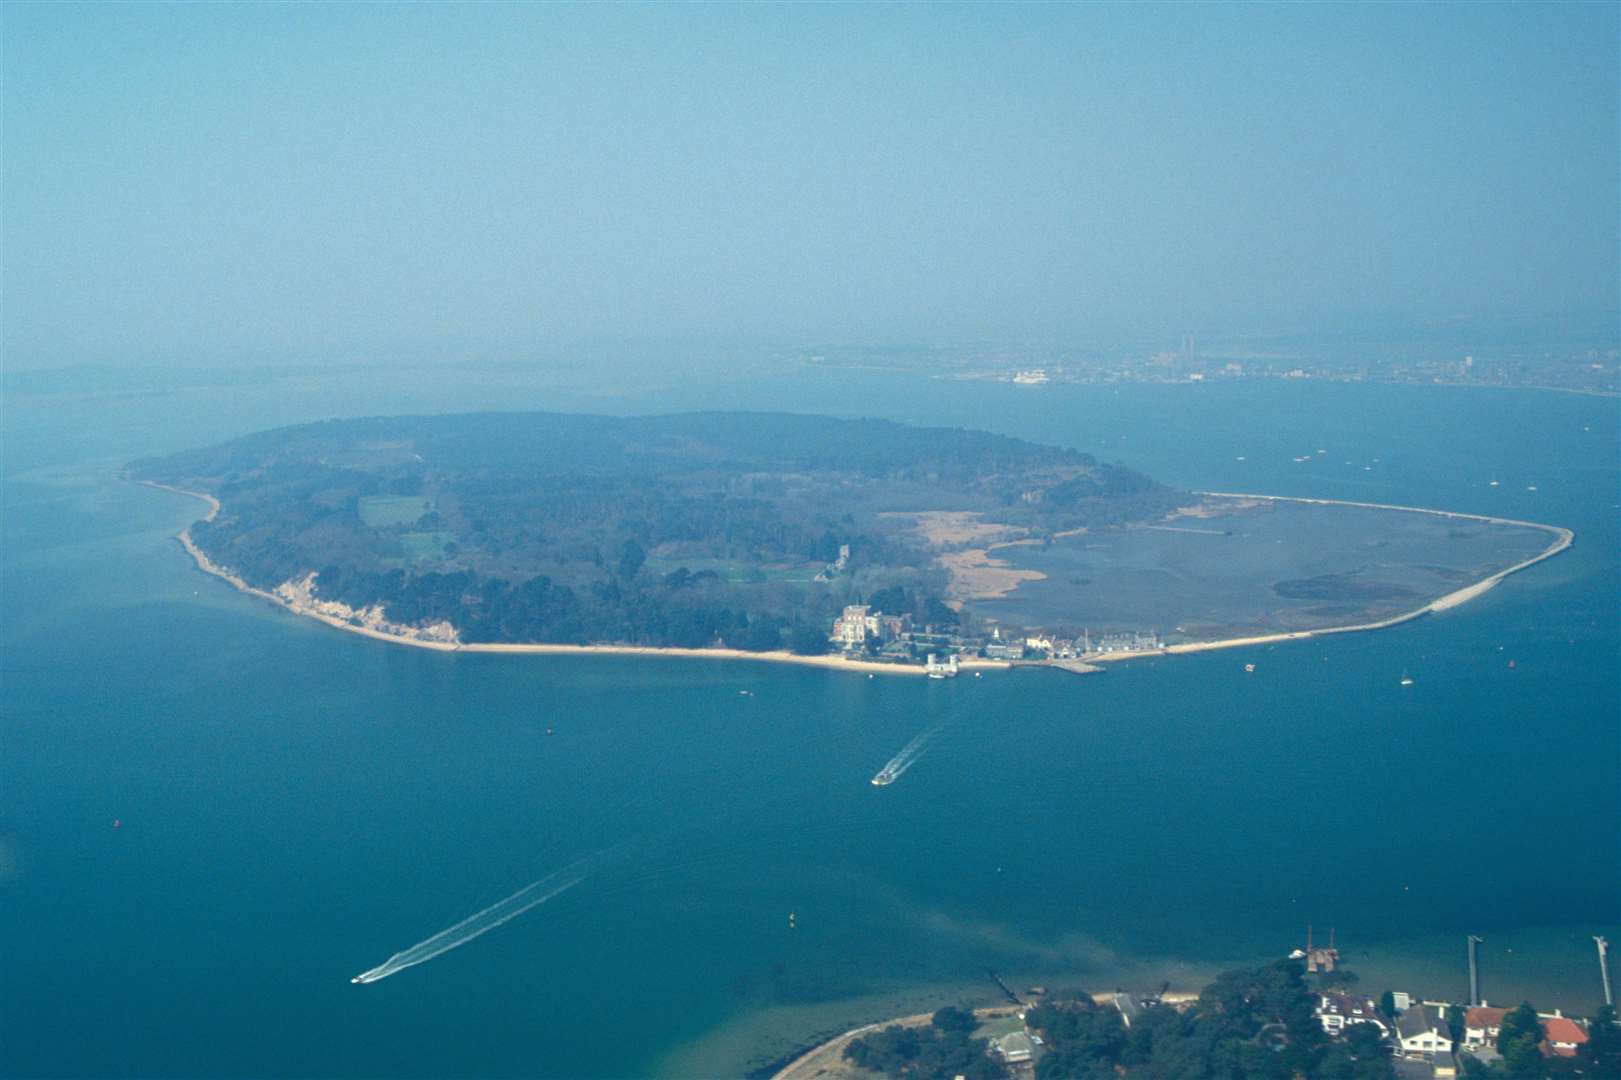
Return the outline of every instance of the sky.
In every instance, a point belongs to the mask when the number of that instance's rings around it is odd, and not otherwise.
[[[3,235],[0,362],[12,370],[70,364],[249,363],[355,357],[520,356],[540,342],[576,338],[801,342],[1059,341],[1117,329],[1339,318],[1362,311],[1445,316],[1610,313],[1618,308],[1619,8],[1616,4],[1118,5],[9,5],[3,7]]]

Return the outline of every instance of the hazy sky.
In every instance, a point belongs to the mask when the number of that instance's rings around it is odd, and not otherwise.
[[[1302,318],[1361,310],[1510,313],[1615,309],[1618,289],[1618,26],[1617,5],[936,6],[66,5],[4,6],[4,361],[14,369],[73,362],[234,361],[512,351],[567,336],[751,338],[780,341],[1059,340],[1103,327],[1219,322],[1278,312]]]

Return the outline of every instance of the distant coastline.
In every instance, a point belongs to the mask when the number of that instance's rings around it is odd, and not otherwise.
[[[254,587],[208,558],[192,541],[189,526],[176,537],[200,569],[229,583],[238,590],[340,630],[386,642],[439,651],[518,655],[625,655],[784,663],[869,674],[925,676],[925,666],[858,660],[832,654],[804,655],[781,650],[755,652],[721,647],[697,648],[603,644],[578,645],[539,643],[465,643],[428,639],[375,629],[287,602],[282,596]],[[1542,552],[1407,612],[1368,623],[1168,645],[1160,649],[1089,655],[1083,659],[1089,664],[1273,644],[1338,634],[1365,632],[1389,628],[1459,606],[1487,592],[1505,578],[1559,554],[1574,544],[1572,529],[1540,523],[1453,511],[1354,501],[1227,492],[1199,491],[1194,494],[1212,498],[1245,499],[1421,513],[1454,519],[1532,528],[1552,534],[1554,538]],[[1056,667],[1056,663],[1013,662],[969,658],[958,661],[962,670],[1006,670],[1016,667]],[[210,508],[202,521],[213,521],[222,506],[212,495],[148,481],[136,481],[146,486],[198,499]]]

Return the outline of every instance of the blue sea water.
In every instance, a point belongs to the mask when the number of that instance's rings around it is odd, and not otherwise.
[[[1588,1011],[1600,998],[1591,934],[1621,938],[1621,748],[1617,411],[1614,400],[1546,393],[1317,384],[1021,388],[807,371],[610,393],[468,376],[411,383],[340,374],[252,387],[193,385],[9,392],[4,402],[0,852],[0,1071],[9,1076],[599,1076],[739,1074],[848,1024],[994,994],[988,969],[1019,985],[1196,987],[1214,969],[1276,956],[1330,926],[1365,987],[1461,997],[1463,935],[1483,934],[1487,997]],[[1123,664],[1087,678],[1024,672],[937,683],[728,662],[446,655],[382,645],[288,616],[198,573],[171,539],[198,504],[116,480],[122,461],[286,423],[332,416],[485,407],[653,411],[703,407],[786,408],[984,427],[1079,447],[1189,487],[1390,502],[1523,518],[1575,528],[1577,545],[1458,610],[1374,634]],[[460,949],[368,987],[348,977],[580,857],[591,860],[581,885]],[[941,732],[901,782],[879,790],[867,778],[916,733]]]

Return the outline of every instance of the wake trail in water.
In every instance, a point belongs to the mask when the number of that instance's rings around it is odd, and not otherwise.
[[[945,727],[946,723],[942,722],[924,730],[907,743],[892,759],[883,766],[873,780],[874,784],[882,786],[893,782],[899,778],[922,756],[928,745]]]
[[[584,873],[577,872],[577,864],[534,882],[515,893],[419,943],[391,956],[381,964],[352,978],[353,984],[369,984],[430,960],[448,951],[461,946],[551,899],[584,880]]]

